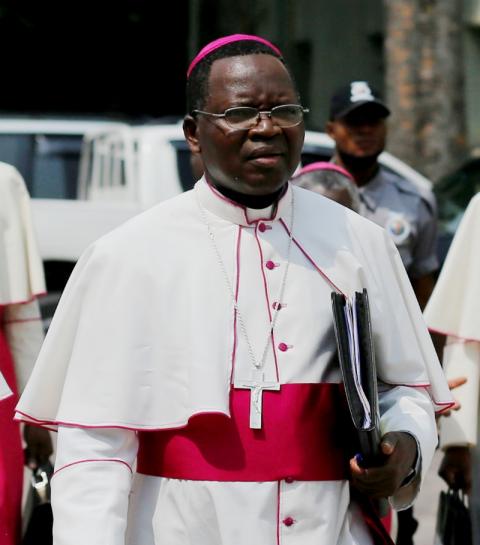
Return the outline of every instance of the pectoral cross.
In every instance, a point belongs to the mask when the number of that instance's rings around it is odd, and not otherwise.
[[[250,389],[250,429],[262,429],[262,408],[263,390],[280,390],[280,384],[277,382],[268,382],[264,380],[264,373],[259,369],[252,371],[252,378],[249,380],[235,380],[234,387],[238,389]]]

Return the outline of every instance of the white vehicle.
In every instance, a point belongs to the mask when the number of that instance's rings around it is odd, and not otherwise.
[[[44,312],[50,315],[76,261],[90,243],[135,215],[159,202],[192,188],[195,181],[191,170],[189,150],[184,138],[181,121],[135,126],[119,123],[65,121],[33,122],[3,124],[0,119],[0,160],[14,164],[24,176],[33,199],[34,220],[47,279],[47,288],[55,294],[43,304],[52,306]],[[307,131],[302,157],[303,164],[330,159],[334,148],[333,141],[324,133]],[[382,153],[379,161],[386,167],[420,185],[431,187],[431,183],[417,172],[388,153]],[[32,164],[27,168],[12,154],[7,153],[12,146],[21,150],[21,139],[30,140],[30,148],[21,151]]]
[[[84,246],[83,239],[92,223],[86,219],[90,214],[90,207],[87,214],[83,203],[77,202],[79,160],[84,135],[117,128],[124,125],[120,122],[103,119],[92,120],[36,117],[0,117],[0,160],[15,166],[24,177],[32,200],[33,215],[46,275],[48,289],[51,294],[41,300],[43,315],[51,315],[58,298],[58,294],[63,288],[77,258]],[[114,220],[98,211],[97,216],[101,223],[110,222],[112,229],[122,220],[116,215]],[[64,251],[57,251],[58,240],[67,241],[71,248],[67,255]],[[71,202],[74,206],[76,213],[72,214]],[[96,238],[96,229],[91,238]]]
[[[86,135],[80,171],[79,198],[90,202],[135,203],[143,209],[193,187],[194,182],[189,161],[189,152],[180,123],[176,124],[124,127],[115,130],[93,135]],[[327,134],[319,132],[306,131],[302,157],[302,164],[328,159],[333,155],[334,142]],[[379,159],[381,164],[418,185],[429,189],[433,186],[430,181],[413,169],[387,152],[383,152]]]

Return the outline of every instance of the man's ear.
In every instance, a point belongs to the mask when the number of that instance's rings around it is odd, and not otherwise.
[[[197,122],[194,117],[190,115],[186,115],[183,122],[183,130],[185,138],[187,142],[192,153],[200,153],[201,149],[198,137],[198,129]]]
[[[325,126],[325,130],[328,136],[329,136],[334,139],[335,130],[335,123],[332,121],[327,121],[327,122]]]

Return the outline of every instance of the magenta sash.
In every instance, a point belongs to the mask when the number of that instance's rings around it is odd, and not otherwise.
[[[231,418],[217,414],[203,414],[192,417],[185,428],[148,432],[139,432],[139,451],[137,459],[137,472],[148,475],[190,480],[265,482],[286,479],[309,481],[318,480],[343,480],[347,478],[348,459],[352,452],[345,438],[349,436],[350,424],[340,384],[323,383],[319,384],[282,384],[280,391],[267,391],[263,393],[263,426],[261,430],[249,429],[250,391],[232,389],[230,401]]]

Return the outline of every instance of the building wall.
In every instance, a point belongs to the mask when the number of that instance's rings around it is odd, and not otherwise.
[[[465,67],[466,116],[467,132],[468,143],[470,148],[480,148],[480,0],[465,0],[465,11],[464,15],[465,27],[464,45]]]
[[[293,30],[291,54],[294,65],[298,64],[300,69],[297,77],[301,89],[305,95],[304,103],[310,107],[309,125],[315,128],[322,129],[328,117],[328,107],[329,97],[338,86],[355,79],[368,80],[382,92],[384,71],[382,48],[382,5],[380,0],[363,0],[359,3],[348,0],[297,0]]]

